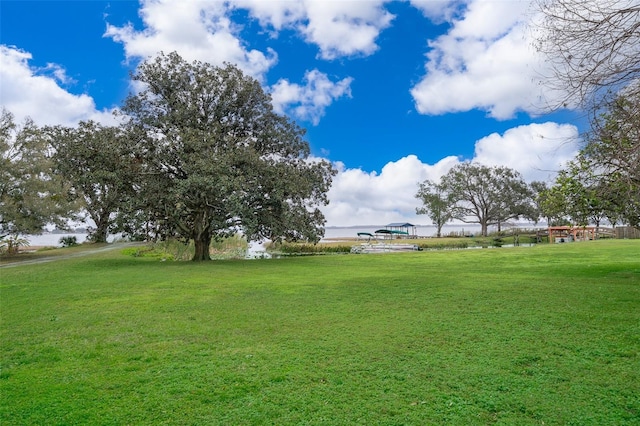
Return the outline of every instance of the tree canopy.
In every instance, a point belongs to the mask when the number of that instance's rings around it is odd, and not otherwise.
[[[82,206],[97,227],[90,232],[89,239],[95,242],[106,242],[108,234],[116,231],[116,214],[124,209],[131,192],[132,185],[136,180],[136,170],[132,150],[132,142],[122,127],[105,126],[91,121],[79,123],[77,128],[56,127],[48,129],[54,151],[53,159],[55,172],[63,179],[68,182],[73,196],[82,201]]]
[[[598,117],[587,137],[587,144],[573,161],[558,175],[553,190],[558,200],[564,198],[565,212],[576,222],[584,223],[591,222],[598,223],[601,218],[607,218],[611,223],[624,222],[634,225],[640,224],[640,103],[621,95],[612,103],[609,110]]]
[[[523,217],[534,219],[536,214],[532,199],[532,192],[517,171],[504,167],[490,167],[466,162],[454,166],[448,173],[443,176],[438,188],[452,204],[451,213],[452,217],[466,223],[478,223],[481,227],[482,236],[487,236],[489,225],[497,225],[499,229],[501,225],[512,219]]]
[[[51,172],[52,168],[51,152],[48,140],[43,131],[28,119],[21,125],[16,124],[11,113],[3,108],[0,119],[0,239],[8,235],[31,234],[40,234],[45,225],[52,223],[64,228],[66,218],[72,217],[73,206],[67,200],[68,188]]]
[[[335,172],[328,162],[309,159],[309,145],[304,139],[304,130],[288,119],[274,112],[269,95],[263,91],[258,81],[243,74],[239,68],[229,64],[219,67],[196,61],[189,64],[175,52],[142,63],[132,79],[143,86],[143,90],[127,99],[123,109],[131,118],[131,131],[139,135],[135,154],[141,161],[138,208],[147,212],[156,229],[167,235],[175,235],[195,241],[195,260],[209,260],[209,245],[212,239],[240,231],[249,239],[306,239],[316,241],[323,235],[324,216],[317,207],[328,203],[326,195]]]
[[[422,201],[422,206],[416,209],[416,214],[426,214],[433,222],[436,227],[438,239],[441,235],[442,227],[448,222],[453,219],[453,211],[454,203],[449,194],[446,193],[442,185],[429,180],[419,184],[419,189],[415,197]]]
[[[598,222],[603,216],[613,223],[621,221],[634,225],[640,224],[640,3],[636,0],[537,0],[537,6],[544,15],[537,28],[536,46],[551,66],[552,72],[545,81],[549,85],[567,93],[565,104],[579,104],[590,114],[590,128],[586,135],[586,145],[572,162],[559,174],[554,186],[545,192],[548,211],[562,212],[576,222]]]

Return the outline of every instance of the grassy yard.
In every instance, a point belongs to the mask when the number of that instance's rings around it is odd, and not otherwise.
[[[134,424],[211,425],[486,425],[640,425],[640,241],[611,241],[544,246],[368,255],[334,255],[246,261],[232,260],[196,264],[122,255],[118,250],[49,263],[0,269],[0,423],[4,425]]]

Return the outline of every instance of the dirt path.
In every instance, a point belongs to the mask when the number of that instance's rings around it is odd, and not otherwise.
[[[36,259],[18,260],[14,262],[4,264],[0,264],[0,268],[6,268],[26,265],[46,263],[54,261],[85,256],[88,255],[102,252],[134,246],[143,245],[145,243],[137,242],[128,242],[124,243],[113,243],[99,248],[89,249],[74,253],[60,255],[41,257]]]

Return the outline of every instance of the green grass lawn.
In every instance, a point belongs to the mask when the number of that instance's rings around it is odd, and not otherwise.
[[[640,241],[612,241],[543,246],[367,255],[334,255],[246,261],[217,261],[197,264],[127,256],[115,251],[41,264],[0,269],[1,340],[0,345],[0,423],[4,425],[136,424],[209,425],[473,425],[496,424],[531,425],[640,425]]]

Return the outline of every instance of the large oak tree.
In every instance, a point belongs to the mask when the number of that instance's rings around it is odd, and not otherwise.
[[[141,64],[133,79],[143,90],[127,99],[123,111],[131,117],[131,126],[142,136],[137,146],[137,154],[142,162],[140,190],[141,208],[150,212],[156,225],[166,235],[173,234],[195,242],[194,260],[208,260],[211,240],[241,231],[248,239],[303,239],[317,241],[323,234],[324,217],[317,207],[329,203],[326,195],[335,172],[328,162],[311,160],[309,146],[304,137],[304,130],[287,118],[274,112],[270,97],[254,78],[245,75],[233,64],[220,67],[196,61],[189,64],[176,53],[160,55]]]
[[[116,226],[117,214],[123,210],[131,193],[132,184],[136,181],[136,164],[133,156],[132,141],[122,127],[106,126],[89,121],[80,123],[76,128],[56,127],[48,129],[55,152],[53,157],[56,173],[68,182],[76,199],[81,200],[81,205],[95,224],[95,228],[90,231],[89,239],[95,242],[106,242],[109,234],[117,231]]]
[[[52,153],[48,140],[43,130],[35,125],[29,118],[21,125],[16,124],[11,113],[3,108],[0,118],[0,239],[9,235],[16,236],[22,234],[40,234],[46,224],[55,224],[61,227],[65,227],[67,218],[72,217],[73,205],[68,202],[67,193],[68,188],[52,173]]]
[[[487,236],[489,225],[497,225],[499,231],[501,225],[512,219],[523,217],[533,220],[536,214],[532,198],[532,191],[517,171],[506,167],[491,167],[465,162],[455,166],[446,174],[442,178],[440,185],[442,190],[453,204],[452,217],[467,223],[476,223],[480,225],[482,235]]]

